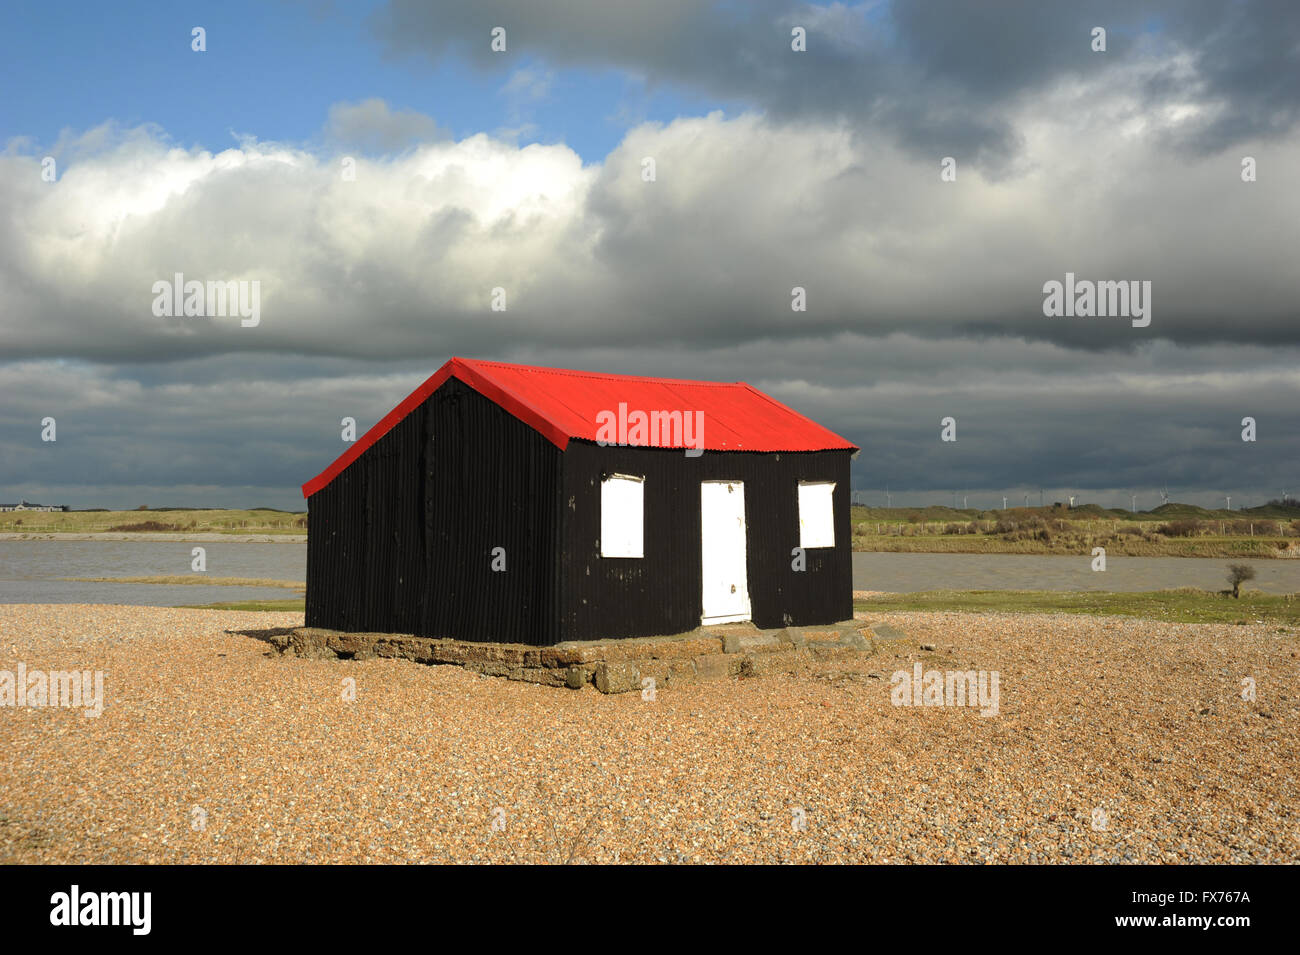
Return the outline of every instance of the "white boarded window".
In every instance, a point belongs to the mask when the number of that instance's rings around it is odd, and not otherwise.
[[[813,483],[809,482],[800,482],[798,492],[800,535],[800,547],[805,548],[835,547],[834,536],[833,505],[833,492],[836,485],[832,482]]]
[[[601,557],[643,558],[643,528],[644,524],[643,503],[644,477],[615,474],[609,476],[602,481],[601,494]]]

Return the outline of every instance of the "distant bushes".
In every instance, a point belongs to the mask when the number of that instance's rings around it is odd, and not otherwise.
[[[970,535],[984,533],[988,532],[984,524],[974,521],[968,522],[954,522],[945,524],[943,530],[943,534],[948,535]]]
[[[1046,522],[1036,517],[1025,518],[1018,520],[1007,518],[1000,519],[991,528],[992,533],[1002,536],[1005,540],[1016,541],[1038,541],[1050,543],[1053,537]]]
[[[906,521],[855,523],[855,534],[865,536],[879,535],[909,537],[990,535],[1012,542],[1027,541],[1054,542],[1058,545],[1111,540],[1157,544],[1163,539],[1190,539],[1203,536],[1237,538],[1300,538],[1300,520],[1282,521],[1259,517],[1212,519],[1180,518],[1162,522],[1134,520],[1122,524],[1119,520],[1061,520],[1049,513],[1046,518],[1015,511],[983,519],[922,521],[923,514],[914,514]],[[306,519],[298,516],[292,523],[299,527],[305,526]]]

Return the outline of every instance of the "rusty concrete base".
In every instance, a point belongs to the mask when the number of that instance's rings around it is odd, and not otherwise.
[[[903,634],[878,632],[862,621],[763,632],[748,624],[711,627],[673,636],[564,642],[550,647],[534,647],[521,644],[485,643],[381,633],[353,633],[303,627],[268,638],[281,653],[310,658],[345,659],[398,658],[426,664],[454,664],[488,675],[551,686],[578,689],[592,683],[601,693],[619,693],[643,689],[642,679],[652,678],[656,687],[777,671],[788,671],[810,655],[844,652],[874,653],[877,640],[899,639]]]

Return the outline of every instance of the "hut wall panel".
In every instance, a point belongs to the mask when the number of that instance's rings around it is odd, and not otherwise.
[[[357,515],[365,496],[365,468],[353,466],[347,469],[328,485],[308,499],[308,528],[307,579],[305,621],[307,625],[350,631],[362,630],[366,596],[364,588],[359,585],[366,562],[366,540],[359,530],[362,525]]]
[[[574,439],[564,454],[565,545],[562,556],[563,628],[566,639],[592,639],[683,632],[699,625],[701,612],[701,545],[700,482],[707,480],[735,480],[744,482],[747,532],[747,571],[753,621],[762,628],[837,622],[852,617],[852,597],[848,451],[773,453],[707,452],[695,459],[678,450],[601,446]],[[610,472],[645,476],[644,558],[601,558],[599,549],[601,480]],[[799,544],[797,487],[799,481],[834,481],[835,548],[808,549],[806,572],[792,570],[792,549]]]
[[[341,630],[391,632],[539,645],[558,642],[558,579],[560,451],[536,432],[454,378],[447,383],[309,501],[307,624]],[[505,548],[506,571],[492,571],[492,550]]]
[[[411,633],[420,622],[426,593],[421,469],[423,426],[426,410],[420,406],[367,453],[367,479],[365,483],[365,553],[364,582],[366,609],[361,628],[365,631]]]
[[[453,378],[429,399],[424,478],[426,491],[427,593],[423,623],[416,633],[472,640],[520,642],[536,645],[558,642],[557,629],[560,451],[537,432]],[[506,571],[492,571],[493,550],[504,547]]]

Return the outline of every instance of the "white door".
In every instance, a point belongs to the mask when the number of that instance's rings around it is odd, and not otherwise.
[[[702,624],[712,624],[746,620],[752,615],[747,585],[746,564],[746,532],[743,482],[710,481],[701,483],[703,611]]]

